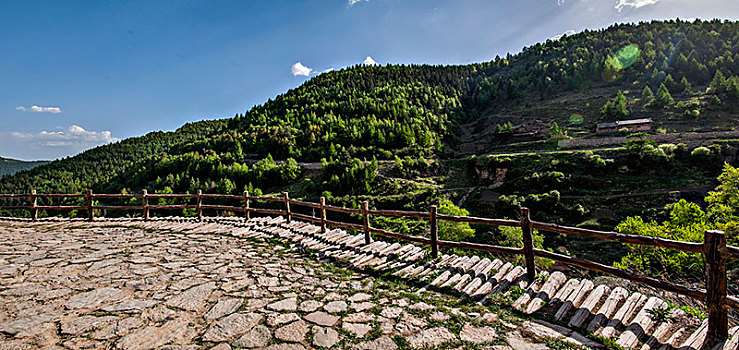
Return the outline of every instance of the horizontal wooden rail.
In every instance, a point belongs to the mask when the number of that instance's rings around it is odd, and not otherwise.
[[[29,194],[0,194],[0,198],[29,198],[33,195]]]
[[[366,212],[370,215],[392,216],[396,217],[417,218],[422,218],[426,219],[430,218],[430,213],[428,212],[411,211],[389,210],[371,210],[371,209]]]
[[[515,248],[502,246],[482,244],[466,242],[458,241],[449,241],[439,240],[438,242],[439,246],[450,248],[456,248],[476,250],[490,252],[507,254],[520,255],[524,254],[523,248]]]
[[[297,213],[292,213],[293,217],[295,218],[304,220],[316,223],[320,223],[321,221],[321,219],[319,218],[303,214]]]
[[[91,207],[94,210],[142,210],[145,208],[142,206],[119,206],[99,205],[95,205]],[[86,208],[88,207],[84,207],[82,208]]]
[[[276,202],[284,202],[284,198],[280,197],[259,196],[249,196],[248,199],[257,201]]]
[[[687,296],[697,300],[705,301],[706,291],[692,288],[665,281],[661,281],[653,278],[621,269],[589,261],[554,253],[539,249],[534,249],[534,254],[540,257],[549,259],[563,263],[588,269],[608,274],[650,286],[659,289]]]
[[[736,259],[739,259],[739,247],[729,246],[727,246],[726,251],[729,257]]]
[[[324,208],[329,211],[345,213],[352,214],[362,214],[362,210],[361,209],[357,209],[341,207],[328,205],[325,205]]]
[[[205,205],[205,204],[200,207],[203,209],[225,210],[229,210],[239,212],[244,212],[245,208],[243,207],[230,206],[222,205]]]
[[[239,200],[243,200],[245,196],[240,195],[236,195],[218,194],[202,194],[201,196],[204,198],[211,198],[226,199]]]
[[[311,202],[296,200],[294,199],[290,199],[290,202],[294,204],[296,204],[302,206],[314,208],[319,208],[321,207],[320,204]]]
[[[68,210],[80,210],[87,209],[87,206],[63,206],[59,205],[61,206],[36,206],[35,209],[40,210],[61,210],[59,211]]]
[[[181,198],[196,198],[198,194],[147,194],[147,197],[152,198],[172,199]]]
[[[735,310],[739,310],[739,298],[738,298],[734,296],[727,296],[727,301],[726,299],[727,306]]]
[[[87,195],[83,194],[37,194],[33,197],[40,198],[83,198]]]
[[[143,195],[135,194],[94,194],[93,193],[92,198],[99,199],[122,199],[141,198],[142,196]]]
[[[431,240],[427,238],[423,237],[406,235],[393,232],[371,227],[369,227],[369,232],[376,233],[380,235],[404,241],[425,244],[430,244]],[[361,226],[360,229],[364,229]]]
[[[438,220],[441,220],[455,222],[465,222],[473,224],[479,224],[495,226],[504,226],[519,227],[522,225],[519,221],[499,219],[493,219],[476,217],[464,216],[456,216],[441,214],[437,214]]]
[[[328,226],[341,228],[348,229],[359,230],[363,230],[363,226],[361,225],[345,223],[337,221],[335,221],[325,220],[325,221]]]
[[[285,210],[269,209],[253,208],[249,208],[249,211],[253,213],[267,214],[274,215],[285,215]]]
[[[600,231],[578,228],[562,226],[554,224],[533,221],[533,228],[562,234],[575,235],[583,237],[614,241],[624,243],[659,247],[679,250],[687,252],[699,253],[703,253],[703,244],[699,243],[687,242],[671,240],[661,238],[624,234],[616,232]]]
[[[149,210],[150,209],[158,210],[177,209],[197,209],[197,205],[177,204],[173,204],[171,205],[148,205]]]

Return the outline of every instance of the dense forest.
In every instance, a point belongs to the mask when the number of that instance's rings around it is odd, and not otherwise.
[[[450,66],[412,65],[355,66],[322,74],[289,91],[232,118],[192,123],[172,132],[157,132],[92,149],[0,180],[0,193],[22,193],[33,189],[48,193],[78,193],[88,188],[98,192],[181,192],[274,193],[289,189],[293,197],[315,199],[322,195],[339,204],[353,205],[366,198],[374,207],[419,209],[441,202],[450,213],[464,208],[478,215],[515,217],[518,206],[531,206],[537,218],[566,224],[613,229],[623,218],[635,214],[663,220],[671,214],[664,206],[685,198],[703,204],[702,194],[690,194],[683,190],[716,186],[723,163],[737,160],[736,144],[727,135],[710,132],[733,132],[739,110],[739,21],[672,21],[616,25],[600,30],[591,30],[525,47],[520,53],[477,64]],[[655,130],[643,135],[620,133],[605,136],[624,140],[620,147],[583,147],[573,152],[556,152],[562,140],[601,140],[594,130],[597,123],[632,118],[652,118]],[[613,196],[652,191],[626,208],[607,209],[619,206]],[[424,228],[409,222],[375,222],[399,230],[422,232]],[[483,242],[500,233],[478,231],[464,236]],[[684,132],[711,134],[697,142],[683,140]],[[683,194],[662,196],[655,186],[668,186]],[[513,155],[486,156],[491,151]],[[548,243],[564,244],[554,237]]]

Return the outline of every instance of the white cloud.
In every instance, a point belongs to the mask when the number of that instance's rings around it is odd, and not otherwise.
[[[617,9],[620,13],[625,7],[640,8],[644,6],[648,6],[653,5],[659,2],[661,0],[618,0],[616,6],[615,4],[615,9]]]
[[[292,65],[291,70],[293,75],[296,76],[309,76],[313,70],[310,68],[305,66],[300,62],[296,62],[296,63]]]
[[[560,6],[565,3],[566,0],[557,0],[557,5]]]
[[[564,34],[559,34],[552,37],[549,39],[555,41],[560,39],[565,35],[569,36],[572,35],[576,34],[577,33],[573,30],[568,30],[563,33]]]
[[[379,65],[371,56],[367,56],[362,63],[362,65],[367,66],[375,66]]]
[[[90,147],[120,141],[120,139],[113,137],[110,131],[89,131],[77,125],[72,125],[67,128],[57,131],[42,131],[38,133],[32,133],[12,132],[11,137],[19,141],[24,141],[29,143],[33,147],[43,146],[44,147],[62,147],[79,146]]]
[[[16,110],[25,112],[46,113],[58,114],[62,112],[61,108],[59,107],[43,107],[34,105],[30,107],[18,106],[17,105]]]
[[[97,131],[87,130],[77,124],[66,127],[59,127],[55,129],[36,132],[0,132],[0,144],[1,156],[26,160],[55,159],[76,154],[88,149],[105,144],[120,141],[120,139],[112,136],[111,131]]]
[[[351,6],[352,6],[360,2],[365,1],[367,2],[371,0],[348,0],[348,5]]]

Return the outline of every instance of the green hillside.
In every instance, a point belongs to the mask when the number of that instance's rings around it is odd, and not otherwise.
[[[674,21],[615,25],[604,30],[588,31],[524,48],[521,53],[483,63],[457,66],[406,65],[358,66],[318,75],[304,84],[232,118],[188,124],[173,132],[157,132],[103,146],[0,180],[1,192],[80,192],[89,187],[98,192],[140,191],[189,192],[197,191],[239,193],[243,190],[277,192],[288,189],[297,196],[314,199],[323,194],[336,201],[372,200],[374,206],[420,207],[449,198],[478,213],[512,216],[521,198],[556,198],[558,205],[541,205],[541,216],[567,223],[610,227],[630,212],[655,213],[666,203],[691,194],[687,190],[667,198],[662,191],[638,197],[640,207],[619,208],[610,204],[613,195],[712,186],[724,160],[733,161],[733,130],[739,111],[739,23],[715,21]],[[627,134],[603,135],[594,133],[597,122],[652,117],[655,126],[651,136],[659,142],[676,144],[666,152],[650,144],[618,149]],[[468,158],[491,153],[555,151],[562,140],[575,148],[595,150],[595,154],[560,152],[532,155]],[[648,147],[661,151],[669,165],[656,169],[642,159],[653,156]],[[707,161],[690,158],[692,148],[714,144]],[[502,194],[511,206],[488,205]],[[597,169],[587,165],[602,163]]]
[[[12,159],[4,158],[0,157],[0,178],[1,178],[7,175],[11,175],[24,170],[28,170],[36,167],[42,165],[49,163],[48,161],[23,161]]]

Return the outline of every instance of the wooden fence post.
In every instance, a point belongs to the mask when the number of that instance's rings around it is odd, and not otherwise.
[[[436,259],[438,256],[438,233],[437,210],[437,206],[433,204],[430,208],[430,220],[431,250],[432,258]]]
[[[250,220],[250,206],[249,193],[248,191],[244,191],[244,202],[245,216],[246,220]]]
[[[363,201],[361,205],[362,205],[363,227],[365,238],[365,244],[370,244],[371,240],[371,235],[369,229],[369,224],[368,205],[368,201]]]
[[[198,220],[201,221],[203,220],[202,207],[202,190],[198,189],[196,193],[197,202],[196,207],[197,212]]]
[[[93,191],[90,189],[88,189],[86,195],[87,206],[88,216],[88,220],[91,221],[94,219],[93,208]]]
[[[708,310],[708,335],[711,336],[724,339],[728,337],[728,317],[726,301],[727,297],[727,281],[726,256],[720,252],[726,248],[726,237],[724,232],[709,230],[704,233],[704,251],[706,267],[706,302]]]
[[[148,201],[148,193],[147,189],[143,189],[142,192],[142,196],[143,216],[144,221],[148,221],[150,217]]]
[[[30,196],[32,210],[31,208],[32,220],[34,221],[38,221],[38,217],[37,200],[36,193],[37,193],[35,189],[32,189],[30,193],[31,197]]]
[[[529,279],[529,283],[533,282],[536,275],[534,254],[533,231],[530,215],[530,211],[529,208],[521,207],[521,224],[523,245],[525,260],[527,278]]]
[[[287,223],[290,223],[291,221],[292,215],[291,211],[289,195],[288,192],[283,192],[285,205]]]
[[[320,197],[320,211],[321,219],[320,223],[321,229],[321,233],[325,233],[326,231],[326,218],[325,197]]]

